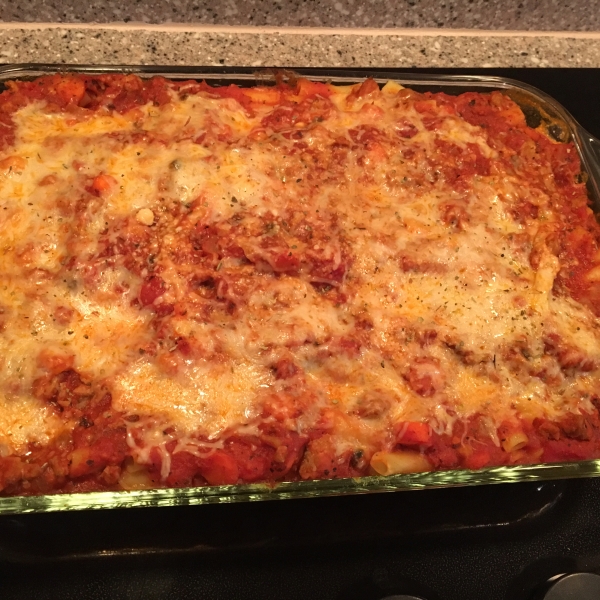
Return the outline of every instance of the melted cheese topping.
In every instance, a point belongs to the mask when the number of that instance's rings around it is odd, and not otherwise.
[[[275,376],[276,362],[287,356],[303,374],[299,396],[312,399],[293,427],[308,434],[330,414],[337,450],[380,448],[394,423],[425,420],[438,433],[451,433],[456,421],[485,413],[493,438],[498,424],[516,417],[548,417],[588,409],[598,367],[583,372],[563,370],[555,383],[547,384],[540,375],[547,336],[553,334],[600,366],[599,322],[581,303],[552,293],[559,261],[547,248],[535,270],[529,259],[536,221],[515,218],[511,203],[525,197],[552,220],[549,195],[501,170],[471,176],[463,189],[450,186],[429,161],[441,142],[496,162],[500,153],[489,144],[484,130],[450,115],[432,130],[414,104],[398,100],[403,89],[391,82],[378,94],[351,100],[352,88],[331,88],[331,108],[326,117],[290,125],[286,135],[260,122],[275,109],[257,103],[252,116],[233,99],[194,94],[159,107],[149,104],[122,115],[104,109],[81,116],[47,110],[43,102],[32,102],[14,114],[17,142],[4,157],[18,166],[4,171],[0,180],[0,306],[5,314],[0,336],[0,451],[21,453],[30,442],[46,443],[64,429],[55,413],[32,396],[32,385],[43,370],[37,358],[44,349],[74,357],[73,369],[110,389],[115,411],[144,419],[128,426],[146,441],[130,444],[140,462],[149,461],[148,447],[155,446],[167,457],[166,441],[174,439],[188,451],[233,432],[254,431],[268,394],[286,389],[285,377]],[[450,226],[442,213],[445,205],[462,205],[469,219],[460,226]],[[160,294],[145,303],[143,285],[154,275],[165,284]],[[343,341],[360,340],[358,352],[345,352]],[[193,252],[216,257],[209,270]],[[408,138],[396,133],[408,123],[415,129]],[[418,342],[428,330],[436,333],[430,343]],[[509,349],[519,348],[518,365]],[[181,339],[192,348],[183,352]]]
[[[16,451],[24,451],[30,441],[34,440],[42,444],[47,443],[61,433],[64,429],[64,425],[60,419],[52,414],[52,410],[33,398],[17,397],[6,395],[1,395],[0,400],[2,407],[0,411],[0,457],[8,456]]]
[[[244,425],[257,417],[253,404],[256,390],[267,386],[271,378],[268,373],[244,363],[218,367],[196,366],[188,369],[177,377],[167,376],[147,361],[131,364],[117,376],[113,390],[115,395],[114,407],[118,410],[151,415],[166,427],[176,424],[178,433],[190,435],[200,431],[205,432],[210,440],[214,438],[231,426]]]

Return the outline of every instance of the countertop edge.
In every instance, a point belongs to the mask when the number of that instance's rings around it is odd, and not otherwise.
[[[212,26],[179,24],[149,25],[137,23],[86,24],[42,23],[0,23],[0,63],[127,64],[234,66],[378,67],[382,68],[449,67],[505,68],[510,67],[577,67],[600,68],[600,32],[499,31],[444,29],[356,29]]]

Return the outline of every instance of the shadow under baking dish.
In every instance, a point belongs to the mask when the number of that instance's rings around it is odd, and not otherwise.
[[[357,541],[382,543],[398,541],[414,544],[439,535],[493,535],[494,538],[544,524],[562,502],[566,481],[469,488],[432,490],[429,494],[384,494],[315,499],[310,504],[297,500],[281,503],[246,503],[233,506],[211,505],[198,512],[187,506],[172,506],[161,510],[158,519],[155,512],[138,509],[48,514],[0,516],[0,559],[14,563],[46,562],[114,556],[147,556],[218,555],[222,553],[327,547]]]

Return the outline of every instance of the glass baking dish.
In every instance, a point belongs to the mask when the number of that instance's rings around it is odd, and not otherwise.
[[[600,459],[580,462],[493,467],[475,471],[459,470],[330,480],[282,482],[274,486],[263,484],[232,485],[174,489],[83,493],[0,498],[0,514],[14,514],[115,508],[176,506],[331,496],[437,488],[472,486],[515,482],[540,481],[600,476]],[[356,83],[369,76],[382,83],[391,79],[406,87],[421,91],[442,91],[453,95],[468,91],[487,92],[498,90],[509,96],[521,106],[531,127],[544,127],[549,136],[559,141],[573,141],[580,155],[583,171],[588,174],[587,185],[595,212],[600,214],[600,141],[584,130],[562,106],[551,97],[531,86],[503,77],[467,75],[440,75],[330,69],[295,69],[294,73],[316,80],[342,84]],[[145,77],[159,75],[173,79],[205,79],[213,85],[227,85],[233,83],[243,86],[266,84],[275,80],[275,71],[246,68],[223,68],[28,64],[0,66],[0,89],[3,81],[17,78],[28,79],[51,73],[72,72],[91,74],[110,73],[133,73]]]

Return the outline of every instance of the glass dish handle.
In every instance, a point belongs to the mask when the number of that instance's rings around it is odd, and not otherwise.
[[[583,129],[579,129],[580,144],[588,176],[588,183],[591,189],[595,204],[594,209],[597,214],[600,214],[600,140],[593,136]]]

